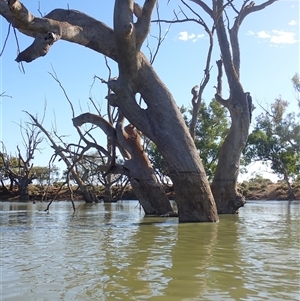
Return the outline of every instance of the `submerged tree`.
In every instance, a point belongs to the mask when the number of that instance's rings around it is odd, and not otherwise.
[[[215,98],[230,111],[231,121],[231,126],[222,146],[219,154],[218,163],[211,187],[218,209],[218,213],[236,213],[239,208],[244,205],[246,199],[237,191],[237,180],[239,172],[240,158],[247,141],[249,128],[251,120],[252,108],[248,95],[244,91],[240,79],[240,52],[238,35],[239,29],[245,17],[254,12],[260,11],[275,2],[277,0],[270,0],[256,6],[253,1],[247,0],[242,2],[240,10],[238,9],[235,1],[213,0],[210,8],[205,1],[199,0],[191,0],[203,9],[213,21],[218,41],[222,59],[217,61],[218,73],[217,84]],[[229,95],[228,99],[224,99],[222,95],[222,69],[224,65],[225,71],[229,88]],[[234,21],[231,27],[229,18],[230,14],[234,14]]]
[[[0,13],[6,20],[23,33],[35,39],[32,45],[18,55],[16,60],[30,62],[39,57],[46,55],[52,45],[60,39],[80,44],[105,55],[118,62],[119,72],[119,79],[110,81],[108,85],[113,92],[111,99],[129,121],[133,125],[157,145],[164,157],[168,165],[169,174],[174,186],[180,222],[218,221],[218,216],[216,207],[204,169],[194,144],[178,108],[170,92],[157,75],[147,59],[140,49],[149,32],[151,16],[156,0],[147,0],[142,8],[132,0],[116,0],[114,10],[114,30],[102,23],[78,11],[55,9],[43,18],[34,17],[19,1],[10,1],[0,0]],[[143,109],[136,100],[136,93],[140,93],[147,107]],[[134,23],[134,15],[138,19]]]

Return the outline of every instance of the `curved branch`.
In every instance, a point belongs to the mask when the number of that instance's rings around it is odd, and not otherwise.
[[[231,45],[233,61],[234,68],[238,75],[239,77],[240,69],[240,53],[238,35],[239,28],[243,21],[245,17],[251,13],[261,10],[272,4],[278,0],[270,0],[260,5],[255,5],[255,4],[252,0],[247,6],[245,1],[241,9],[236,18],[233,26],[229,31]]]
[[[115,132],[114,129],[110,123],[100,116],[95,114],[89,113],[84,113],[72,119],[73,124],[75,127],[79,127],[86,123],[90,123],[95,125],[102,129],[102,130],[108,137],[112,137],[115,136]]]
[[[43,18],[39,18],[32,15],[20,2],[15,0],[11,2],[10,6],[5,0],[0,0],[0,14],[11,24],[25,35],[35,38],[34,43],[17,57],[18,61],[25,61],[29,62],[41,56],[46,55],[53,43],[60,39],[82,45],[107,56],[114,60],[117,60],[116,48],[113,30],[103,23],[85,14],[78,11],[61,9],[56,9],[52,11]]]
[[[198,0],[189,0],[197,4],[212,18],[213,18],[213,12],[208,6],[208,5],[203,2],[204,1]]]
[[[131,156],[128,153],[120,144],[117,137],[116,131],[112,125],[107,121],[103,118],[101,116],[90,113],[84,113],[72,119],[74,127],[79,127],[86,123],[90,123],[95,125],[102,129],[102,130],[106,135],[108,137],[114,140],[121,153],[124,158],[127,158]]]

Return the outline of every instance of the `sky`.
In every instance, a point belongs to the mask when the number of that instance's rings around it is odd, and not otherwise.
[[[94,81],[94,75],[104,78],[109,77],[103,56],[87,48],[60,40],[54,44],[47,55],[30,63],[23,63],[25,74],[20,65],[15,62],[19,46],[22,51],[32,43],[32,39],[23,35],[17,31],[18,45],[12,29],[6,43],[8,25],[5,19],[0,16],[1,45],[0,52],[5,47],[0,58],[0,94],[4,93],[7,97],[0,97],[0,140],[5,146],[8,153],[15,155],[17,146],[22,147],[22,136],[20,132],[20,124],[24,125],[28,119],[24,110],[42,119],[45,110],[43,126],[50,132],[54,127],[67,143],[79,140],[71,121],[72,112],[62,90],[50,74],[55,72],[73,104],[76,115],[89,111],[95,112],[89,100],[91,96],[100,110],[105,114],[107,87],[98,81]],[[250,91],[256,108],[253,114],[253,119],[262,112],[259,105],[267,107],[279,96],[288,101],[290,111],[297,111],[295,95],[291,81],[292,76],[299,71],[299,0],[279,0],[264,10],[248,15],[241,26],[239,33],[241,56],[241,82],[245,91]],[[162,33],[166,35],[153,66],[173,95],[179,107],[183,105],[187,107],[191,106],[191,88],[201,82],[208,48],[208,39],[202,27],[198,23],[188,22],[171,25],[162,24]],[[23,4],[35,15],[46,14],[56,8],[69,8],[81,11],[113,27],[113,1],[39,0],[22,0]],[[221,57],[216,40],[211,65],[211,79],[204,93],[204,101],[209,103],[214,96],[216,81],[216,69],[215,61]],[[171,0],[168,5],[163,1],[159,1],[160,19],[174,19],[174,12],[185,6],[178,0]],[[36,153],[34,164],[46,166],[52,151],[48,144],[43,142],[40,152]],[[187,0],[188,4],[211,26],[211,21],[197,5]],[[149,49],[155,49],[157,40],[149,35],[149,48],[144,46],[143,51],[149,58]],[[118,75],[117,64],[109,61],[113,77]],[[155,37],[158,33],[158,27],[154,22],[151,27],[151,35]],[[99,132],[98,141],[105,146],[105,136]],[[255,164],[249,170],[249,174],[258,169]],[[223,98],[227,97],[225,87]],[[264,2],[257,0],[256,5]],[[152,19],[157,18],[155,11]]]

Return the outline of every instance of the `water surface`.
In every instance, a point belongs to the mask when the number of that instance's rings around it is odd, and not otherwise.
[[[73,300],[79,301],[90,300],[149,300],[153,301],[232,300],[300,300],[300,244],[299,240],[300,226],[300,202],[248,202],[238,215],[222,215],[219,223],[179,224],[176,218],[165,218],[145,217],[135,201],[126,201],[114,204],[92,204],[76,203],[77,210],[74,214],[70,202],[56,202],[51,205],[49,214],[43,211],[47,204],[16,203],[0,202],[1,231],[2,301]]]

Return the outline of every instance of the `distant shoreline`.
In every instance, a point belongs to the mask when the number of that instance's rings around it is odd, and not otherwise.
[[[246,200],[260,200],[264,201],[271,200],[289,200],[287,186],[282,182],[274,183],[265,181],[255,182],[245,182],[238,184],[238,188],[239,192],[243,194]],[[29,190],[29,197],[28,202],[34,202],[32,201],[40,202],[42,199],[44,203],[53,200],[58,189],[56,187],[52,187],[48,190],[47,197],[43,197],[43,193],[39,193],[38,186],[31,186]],[[15,189],[13,192],[5,193],[0,187],[0,201],[18,201],[19,199],[18,193]],[[56,201],[63,201],[71,199],[69,190],[67,188],[63,188],[55,198]],[[135,200],[137,199],[132,189],[128,188],[123,195],[121,199],[124,200]],[[294,182],[292,186],[295,196],[294,200],[300,200],[300,182]],[[82,201],[82,195],[80,191],[74,189],[73,194],[73,201]],[[170,200],[174,200],[175,196],[173,188],[168,186],[166,188],[166,192]],[[102,196],[102,191],[99,191],[97,196],[100,203]]]

